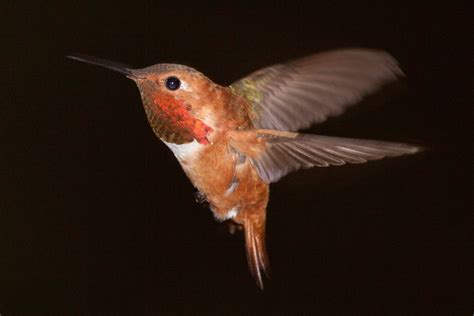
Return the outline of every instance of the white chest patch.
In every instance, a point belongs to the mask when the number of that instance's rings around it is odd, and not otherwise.
[[[184,144],[177,144],[164,142],[171,150],[177,159],[180,161],[192,159],[197,156],[204,146],[195,140],[192,142]]]

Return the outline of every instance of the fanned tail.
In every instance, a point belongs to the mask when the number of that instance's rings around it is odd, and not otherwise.
[[[250,272],[256,281],[258,286],[263,290],[262,271],[269,279],[270,275],[270,265],[265,244],[265,222],[257,221],[250,219],[246,219],[243,223],[245,233],[246,247],[247,259]]]

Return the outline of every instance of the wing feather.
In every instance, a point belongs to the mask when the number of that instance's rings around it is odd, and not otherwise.
[[[303,134],[296,134],[292,137],[278,136],[271,135],[271,131],[258,135],[267,139],[267,148],[259,157],[253,158],[252,162],[256,168],[260,176],[265,182],[270,183],[275,182],[290,172],[303,168],[308,168],[316,166],[321,167],[326,167],[332,165],[342,165],[346,163],[363,163],[372,160],[377,160],[386,157],[394,157],[418,152],[421,148],[410,144],[372,140],[343,138]]]
[[[311,56],[285,64],[279,64],[259,70],[230,85],[233,92],[249,100],[254,111],[253,123],[256,128],[294,131],[308,127],[313,123],[323,122],[329,117],[341,114],[347,107],[356,103],[366,95],[373,92],[384,84],[403,74],[394,58],[382,51],[355,48],[350,49],[331,51]]]

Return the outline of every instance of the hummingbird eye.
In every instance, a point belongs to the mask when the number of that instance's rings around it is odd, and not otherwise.
[[[177,77],[171,76],[172,77],[168,77],[165,82],[166,86],[168,89],[173,91],[179,89],[181,84],[181,82]]]

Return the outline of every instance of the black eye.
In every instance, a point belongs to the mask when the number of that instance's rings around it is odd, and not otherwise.
[[[168,89],[173,91],[179,89],[179,88],[181,84],[180,80],[176,77],[173,76],[169,77],[168,77],[165,82]]]

